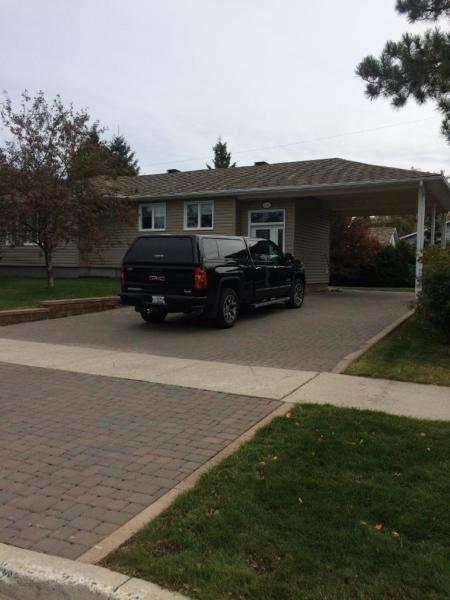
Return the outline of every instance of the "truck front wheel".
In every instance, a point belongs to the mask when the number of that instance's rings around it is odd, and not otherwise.
[[[290,291],[290,297],[286,304],[289,308],[300,308],[304,302],[305,286],[303,280],[297,277],[294,281]]]
[[[230,328],[235,324],[239,311],[239,299],[237,293],[232,289],[224,289],[221,293],[218,305],[218,310],[216,320],[217,327],[222,328]]]

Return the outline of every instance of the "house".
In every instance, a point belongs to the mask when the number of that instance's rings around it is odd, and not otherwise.
[[[104,194],[127,199],[135,206],[135,222],[133,226],[124,226],[114,244],[92,255],[86,265],[81,263],[76,244],[69,244],[59,249],[54,257],[55,275],[65,277],[92,275],[115,276],[125,251],[132,240],[140,234],[162,232],[171,233],[192,232],[253,236],[270,238],[286,251],[302,259],[305,265],[309,289],[324,289],[329,281],[329,242],[332,213],[355,216],[418,213],[418,223],[424,222],[425,212],[443,213],[450,210],[450,189],[444,177],[438,174],[373,165],[337,158],[326,159],[270,164],[261,161],[249,166],[226,169],[200,170],[183,172],[173,169],[163,174],[122,177],[113,180],[99,179],[98,184]],[[24,247],[4,247],[0,268],[0,274],[44,276],[43,258],[38,247],[31,243]],[[418,285],[420,281],[421,263],[417,261]]]
[[[396,227],[391,227],[377,226],[375,227],[369,227],[368,232],[369,236],[377,241],[381,246],[385,247],[389,246],[396,247],[399,241],[399,238]]]
[[[400,240],[404,241],[416,247],[417,237],[417,232],[413,232],[413,233],[402,236]],[[450,220],[446,220],[446,239],[450,241]],[[425,231],[425,238],[428,243],[430,240],[431,234],[429,227]],[[440,241],[440,231],[436,231],[436,237],[437,241]]]

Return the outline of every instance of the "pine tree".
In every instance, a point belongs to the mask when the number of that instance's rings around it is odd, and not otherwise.
[[[388,41],[378,59],[371,55],[364,58],[357,67],[356,73],[366,82],[366,94],[371,100],[381,96],[391,98],[394,107],[403,107],[411,97],[421,104],[429,100],[434,101],[443,116],[441,130],[450,144],[450,33],[437,28],[425,31],[424,35],[405,33],[399,42]],[[418,21],[435,21],[441,17],[450,18],[450,0],[397,0],[396,9],[400,14],[405,14],[411,23]]]
[[[222,142],[219,136],[217,143],[213,148],[214,156],[213,162],[215,167],[212,167],[208,164],[206,165],[208,169],[228,168],[232,168],[236,166],[236,163],[231,164],[231,152],[227,151],[227,142]]]
[[[139,168],[137,159],[135,159],[135,154],[130,147],[122,135],[116,135],[109,144],[109,149],[113,156],[113,165],[114,170],[117,175],[123,175],[134,176],[139,174]]]
[[[82,174],[83,178],[87,175],[92,177],[99,176],[110,176],[114,175],[112,156],[107,144],[101,139],[101,135],[104,131],[104,128],[100,128],[96,121],[91,127],[83,142],[82,142],[74,155],[71,163],[69,176],[76,181]]]

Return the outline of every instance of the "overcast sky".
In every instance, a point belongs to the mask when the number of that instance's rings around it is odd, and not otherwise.
[[[203,0],[0,0],[0,85],[16,101],[23,89],[44,91],[49,98],[59,93],[65,102],[73,101],[76,107],[87,107],[92,117],[108,127],[108,137],[120,129],[138,156],[142,173],[158,173],[172,167],[187,170],[203,168],[219,135],[226,141],[238,165],[248,165],[259,159],[276,162],[339,156],[345,158],[400,167],[450,172],[448,161],[450,148],[440,134],[440,116],[431,104],[420,107],[413,103],[401,110],[394,110],[386,100],[369,101],[364,95],[364,83],[354,75],[355,65],[368,53],[379,53],[387,39],[397,39],[407,30],[422,30],[424,25],[411,25],[394,10],[395,0]]]

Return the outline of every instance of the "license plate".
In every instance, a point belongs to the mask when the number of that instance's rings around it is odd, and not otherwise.
[[[165,296],[161,296],[157,295],[159,296],[152,296],[152,303],[162,305],[166,303],[165,300]]]

